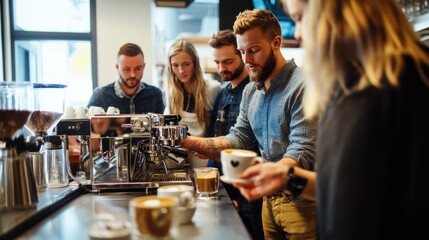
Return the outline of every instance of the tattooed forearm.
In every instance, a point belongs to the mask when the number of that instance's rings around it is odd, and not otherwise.
[[[220,158],[220,152],[225,149],[230,148],[232,147],[231,143],[224,137],[216,137],[214,138],[206,138],[205,141],[206,148],[204,152],[212,159],[217,160],[221,159]]]
[[[225,149],[234,147],[232,145],[227,138],[223,136],[210,138],[197,137],[189,136],[181,142],[182,147],[187,149],[192,152],[195,152],[211,159],[218,160],[220,159],[220,152]]]
[[[215,146],[215,143],[214,138],[208,138],[210,139],[206,139],[207,150],[208,150],[210,158],[215,159],[219,159],[219,152],[218,154],[217,150]]]

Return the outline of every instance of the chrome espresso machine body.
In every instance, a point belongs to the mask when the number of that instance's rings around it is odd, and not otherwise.
[[[187,137],[187,127],[179,124],[180,115],[146,114],[120,114],[116,115],[95,115],[90,118],[89,155],[88,159],[92,189],[116,190],[135,188],[154,188],[168,184],[185,184],[192,185],[191,177],[192,169],[186,152],[180,149],[180,141]]]

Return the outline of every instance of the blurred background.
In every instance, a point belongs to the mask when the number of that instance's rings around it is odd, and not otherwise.
[[[8,81],[67,84],[65,104],[71,106],[79,106],[86,105],[94,87],[105,85],[117,79],[117,73],[115,67],[117,50],[126,42],[134,42],[141,46],[145,54],[146,67],[143,81],[164,89],[166,54],[172,41],[178,37],[185,37],[193,41],[198,51],[206,78],[218,78],[208,42],[213,33],[221,29],[231,28],[237,14],[243,10],[256,8],[271,10],[278,18],[282,26],[284,42],[282,52],[288,58],[294,58],[298,65],[302,64],[303,51],[293,38],[294,24],[284,11],[279,0],[108,0],[1,0],[0,23],[0,81]],[[399,0],[403,10],[425,40],[429,19],[427,15],[428,0]]]

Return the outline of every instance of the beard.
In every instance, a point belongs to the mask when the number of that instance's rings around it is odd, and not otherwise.
[[[132,89],[139,85],[140,82],[143,76],[143,74],[139,79],[135,78],[128,78],[126,79],[119,73],[120,80],[126,88]]]
[[[220,73],[221,79],[223,81],[230,81],[235,79],[241,75],[243,71],[245,66],[243,62],[241,61],[239,66],[238,67],[234,72],[228,71],[224,71]]]
[[[271,50],[271,52],[263,66],[261,67],[261,71],[259,72],[255,72],[249,71],[249,74],[250,80],[256,82],[257,88],[257,89],[261,89],[264,87],[264,83],[272,72],[275,67],[276,63],[276,59],[275,59],[273,50]]]

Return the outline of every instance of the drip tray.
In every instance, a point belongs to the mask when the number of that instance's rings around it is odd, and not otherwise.
[[[151,171],[147,173],[144,177],[144,181],[145,180],[149,182],[159,182],[178,181],[185,181],[190,180],[185,170],[170,170],[167,175],[164,170],[163,172],[159,171]]]
[[[164,169],[150,169],[144,174],[137,181],[129,182],[118,182],[116,179],[116,168],[112,168],[104,176],[99,179],[92,185],[92,189],[96,189],[100,191],[107,191],[111,192],[122,191],[138,191],[144,189],[147,191],[151,191],[156,190],[159,186],[181,184],[193,186],[194,185],[191,178],[192,169],[185,168],[175,169],[169,169],[167,174]]]

